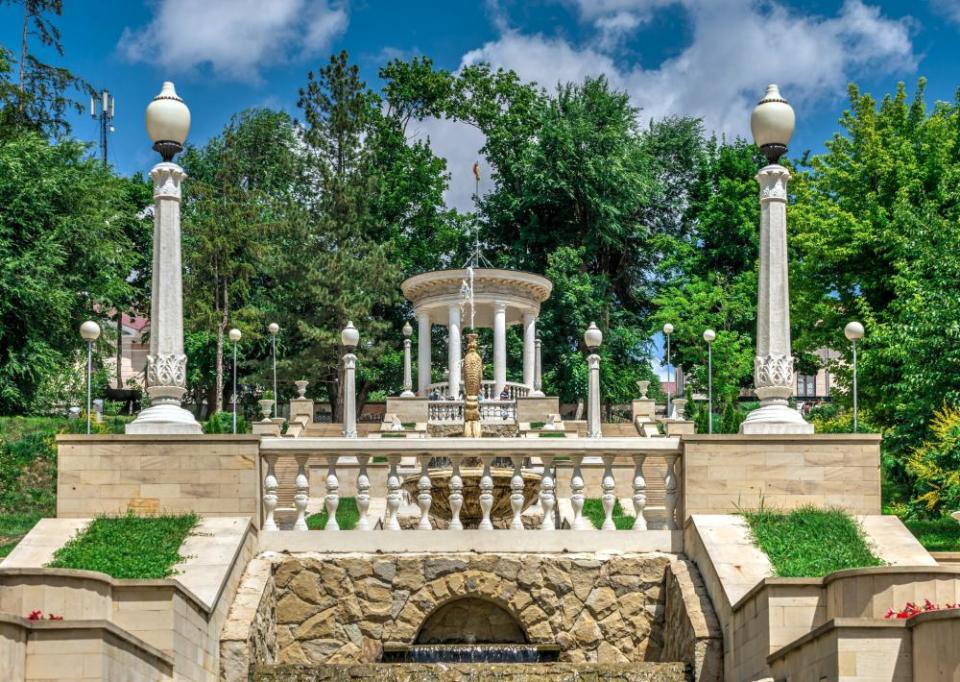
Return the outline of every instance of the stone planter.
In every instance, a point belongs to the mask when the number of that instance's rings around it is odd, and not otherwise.
[[[271,399],[263,399],[258,401],[263,419],[263,421],[270,421],[273,406],[275,403],[275,401]]]

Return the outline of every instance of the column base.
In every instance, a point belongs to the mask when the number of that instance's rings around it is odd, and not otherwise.
[[[416,396],[413,391],[410,390],[406,390],[401,393],[399,397],[402,398],[412,398],[416,397]]]
[[[787,405],[777,403],[765,405],[750,412],[739,428],[739,433],[759,435],[766,434],[776,435],[787,434],[814,434],[814,426],[804,420],[800,413]]]
[[[544,393],[540,390],[534,390],[530,391],[527,397],[534,398],[541,398],[546,397]]]
[[[131,434],[202,434],[202,428],[192,413],[178,405],[166,404],[152,406],[140,412],[134,421],[126,425],[124,433]]]

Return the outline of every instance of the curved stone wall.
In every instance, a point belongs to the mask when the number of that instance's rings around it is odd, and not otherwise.
[[[555,644],[561,646],[560,661],[568,662],[624,663],[658,659],[661,639],[661,588],[670,557],[659,554],[628,555],[609,557],[566,555],[513,555],[509,556],[455,554],[447,555],[358,556],[342,555],[288,558],[275,566],[277,637],[280,663],[303,664],[378,662],[384,647],[413,645],[427,619],[445,605],[465,597],[480,599],[506,610],[532,644]]]

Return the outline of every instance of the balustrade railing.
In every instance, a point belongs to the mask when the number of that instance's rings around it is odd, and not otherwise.
[[[462,422],[464,418],[464,401],[456,401],[442,400],[442,401],[428,401],[428,422]],[[480,402],[479,407],[482,421],[515,421],[517,413],[516,400],[485,400]]]
[[[506,382],[504,387],[507,391],[509,400],[514,400],[528,396],[532,388],[526,385],[514,382]],[[495,389],[495,382],[491,380],[484,380],[481,385],[481,394],[484,400],[492,400],[499,399],[499,395]],[[448,396],[449,383],[445,381],[431,384],[427,386],[427,396],[435,390],[444,396]]]
[[[465,528],[460,510],[479,507],[479,519],[472,518],[479,530],[493,530],[498,519],[501,526],[520,531],[531,526],[544,532],[567,528],[579,531],[594,530],[594,525],[584,513],[586,499],[599,497],[604,514],[599,531],[616,531],[614,512],[618,498],[632,501],[634,517],[630,530],[643,532],[652,526],[673,531],[679,529],[679,484],[676,470],[681,451],[676,438],[662,438],[653,443],[636,444],[639,439],[576,440],[569,443],[533,442],[519,446],[506,439],[491,439],[491,445],[456,446],[457,439],[428,439],[434,441],[367,441],[362,445],[331,438],[266,438],[261,441],[264,477],[262,483],[263,531],[279,531],[277,461],[284,456],[297,460],[293,521],[284,526],[305,531],[310,488],[308,460],[324,463],[323,505],[327,518],[323,531],[341,531],[337,518],[344,476],[352,480],[359,517],[355,527],[357,531],[415,529],[432,530],[436,524],[430,512],[440,494],[445,524],[451,531]],[[370,469],[371,462],[387,466],[381,490],[372,489]],[[661,505],[648,506],[648,475],[659,476],[657,491]],[[630,495],[623,495],[624,487],[618,477],[628,480]],[[560,484],[565,483],[566,497],[560,495]],[[586,467],[593,475],[585,476]],[[499,516],[493,517],[495,505]]]

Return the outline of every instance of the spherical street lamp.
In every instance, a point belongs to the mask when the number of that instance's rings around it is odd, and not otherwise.
[[[663,324],[662,330],[666,340],[667,362],[667,385],[666,408],[666,417],[670,419],[670,406],[673,390],[670,381],[671,357],[671,336],[674,330],[674,326],[670,323]]]
[[[402,333],[405,338],[410,338],[412,334],[413,330],[412,326],[410,324],[408,320],[402,328]]]
[[[713,329],[708,329],[703,332],[703,337],[708,346],[708,433],[712,435],[712,348],[712,344],[716,337],[716,333]]]
[[[274,417],[278,417],[279,403],[279,397],[277,391],[277,379],[276,356],[276,337],[280,330],[280,326],[276,322],[268,324],[268,331],[271,335],[272,353],[273,379]]]
[[[360,336],[358,331],[351,321],[348,321],[347,326],[341,331],[341,342],[344,347],[351,351],[356,348],[359,342]]]
[[[758,103],[751,114],[751,129],[756,144],[770,164],[776,164],[781,156],[786,152],[795,127],[795,113],[785,98],[780,94],[778,86],[774,84],[770,84],[764,97]]]
[[[173,157],[182,150],[189,131],[191,119],[189,110],[184,102],[177,94],[173,83],[166,80],[163,84],[161,91],[149,104],[146,111],[146,126],[154,148],[166,162],[172,161]]]
[[[82,338],[87,344],[88,355],[87,362],[87,427],[86,431],[89,436],[91,432],[92,387],[92,350],[94,342],[98,339],[101,333],[101,327],[95,322],[89,319],[80,326],[80,334]]]
[[[240,329],[234,328],[229,331],[228,336],[233,345],[233,380],[232,403],[232,430],[233,434],[237,434],[237,345],[240,340],[242,335]]]
[[[846,337],[852,344],[853,410],[853,429],[855,433],[858,432],[858,404],[857,381],[857,341],[863,337],[865,333],[864,325],[857,321],[851,321],[845,326],[844,333]]]
[[[590,351],[594,351],[602,345],[603,336],[602,331],[596,326],[595,322],[591,322],[584,334],[584,340],[585,344]]]

